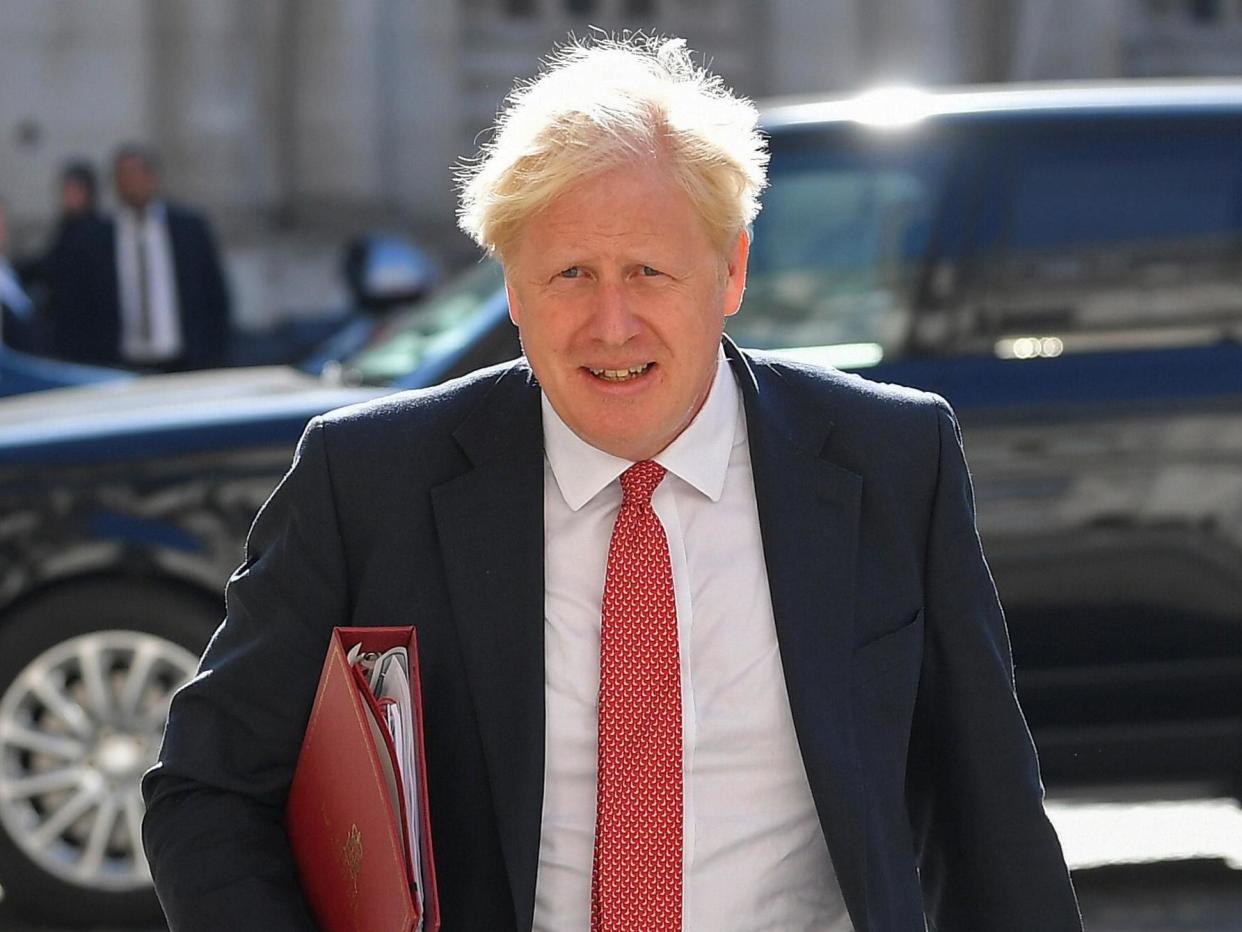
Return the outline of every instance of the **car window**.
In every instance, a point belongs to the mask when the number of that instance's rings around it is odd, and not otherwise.
[[[1098,121],[1016,134],[1005,148],[986,243],[971,263],[961,297],[967,349],[1018,359],[1072,352],[1208,343],[1242,332],[1242,132],[1200,121],[1116,125]]]
[[[472,336],[473,317],[487,299],[495,295],[503,286],[503,273],[495,261],[487,260],[463,274],[428,299],[382,325],[360,351],[341,362],[348,381],[368,385],[386,385],[413,372],[433,357],[460,350]]]
[[[746,347],[789,350],[788,355],[850,368],[872,365],[899,353],[909,330],[914,291],[928,246],[948,160],[943,144],[926,136],[856,127],[839,127],[836,131],[800,137],[773,136],[769,188],[763,193],[763,207],[754,225],[746,296],[741,313],[727,321],[728,333]]]

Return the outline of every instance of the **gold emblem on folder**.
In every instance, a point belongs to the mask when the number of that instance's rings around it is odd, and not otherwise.
[[[343,860],[352,884],[353,895],[357,896],[358,890],[357,883],[363,855],[362,835],[356,824],[351,824],[351,828],[342,851]]]

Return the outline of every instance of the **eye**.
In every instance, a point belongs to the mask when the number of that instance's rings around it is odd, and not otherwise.
[[[581,273],[579,267],[575,266],[572,266],[562,270],[559,274],[559,277],[570,279],[578,278]]]
[[[650,266],[644,265],[641,269],[641,274],[646,277],[657,276],[661,274],[658,270]]]

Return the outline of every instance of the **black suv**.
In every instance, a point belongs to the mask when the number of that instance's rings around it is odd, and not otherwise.
[[[738,342],[941,392],[959,411],[976,483],[980,528],[1009,619],[1020,691],[1049,783],[1195,781],[1213,792],[1238,792],[1242,754],[1242,83],[890,91],[847,101],[774,102],[763,113],[772,148],[771,185],[755,225],[748,296],[728,328]],[[186,676],[221,614],[221,592],[254,512],[284,470],[305,419],[328,408],[385,391],[429,384],[517,353],[497,268],[486,263],[316,376],[290,369],[163,377],[0,402],[0,881],[11,898],[71,918],[117,920],[152,908],[138,837],[137,773],[153,758],[169,694]]]

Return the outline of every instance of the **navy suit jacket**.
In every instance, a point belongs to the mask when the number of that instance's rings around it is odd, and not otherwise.
[[[244,564],[228,584],[227,619],[205,653],[201,674],[173,701],[161,762],[147,777],[146,843],[156,887],[174,929],[312,929],[290,863],[280,814],[332,626],[416,624],[424,680],[431,817],[445,931],[530,929],[532,923],[544,776],[543,458],[539,391],[528,368],[518,361],[430,390],[396,395],[312,420],[290,472],[255,521]],[[1080,929],[1076,903],[1057,839],[1044,814],[1035,754],[1015,698],[1005,626],[975,529],[969,480],[953,414],[938,397],[743,353],[725,344],[742,390],[774,616],[793,718],[817,813],[857,932],[914,932],[925,928],[982,932],[1057,932]],[[764,925],[760,917],[739,918],[739,930]]]
[[[120,350],[121,314],[116,253],[116,223],[111,218],[95,218],[64,247],[56,262],[57,284],[51,322],[51,353],[59,357],[92,364],[124,365]],[[171,202],[164,202],[180,316],[183,353],[175,368],[192,369],[223,365],[227,361],[230,333],[230,299],[214,237],[206,219],[199,213]]]

